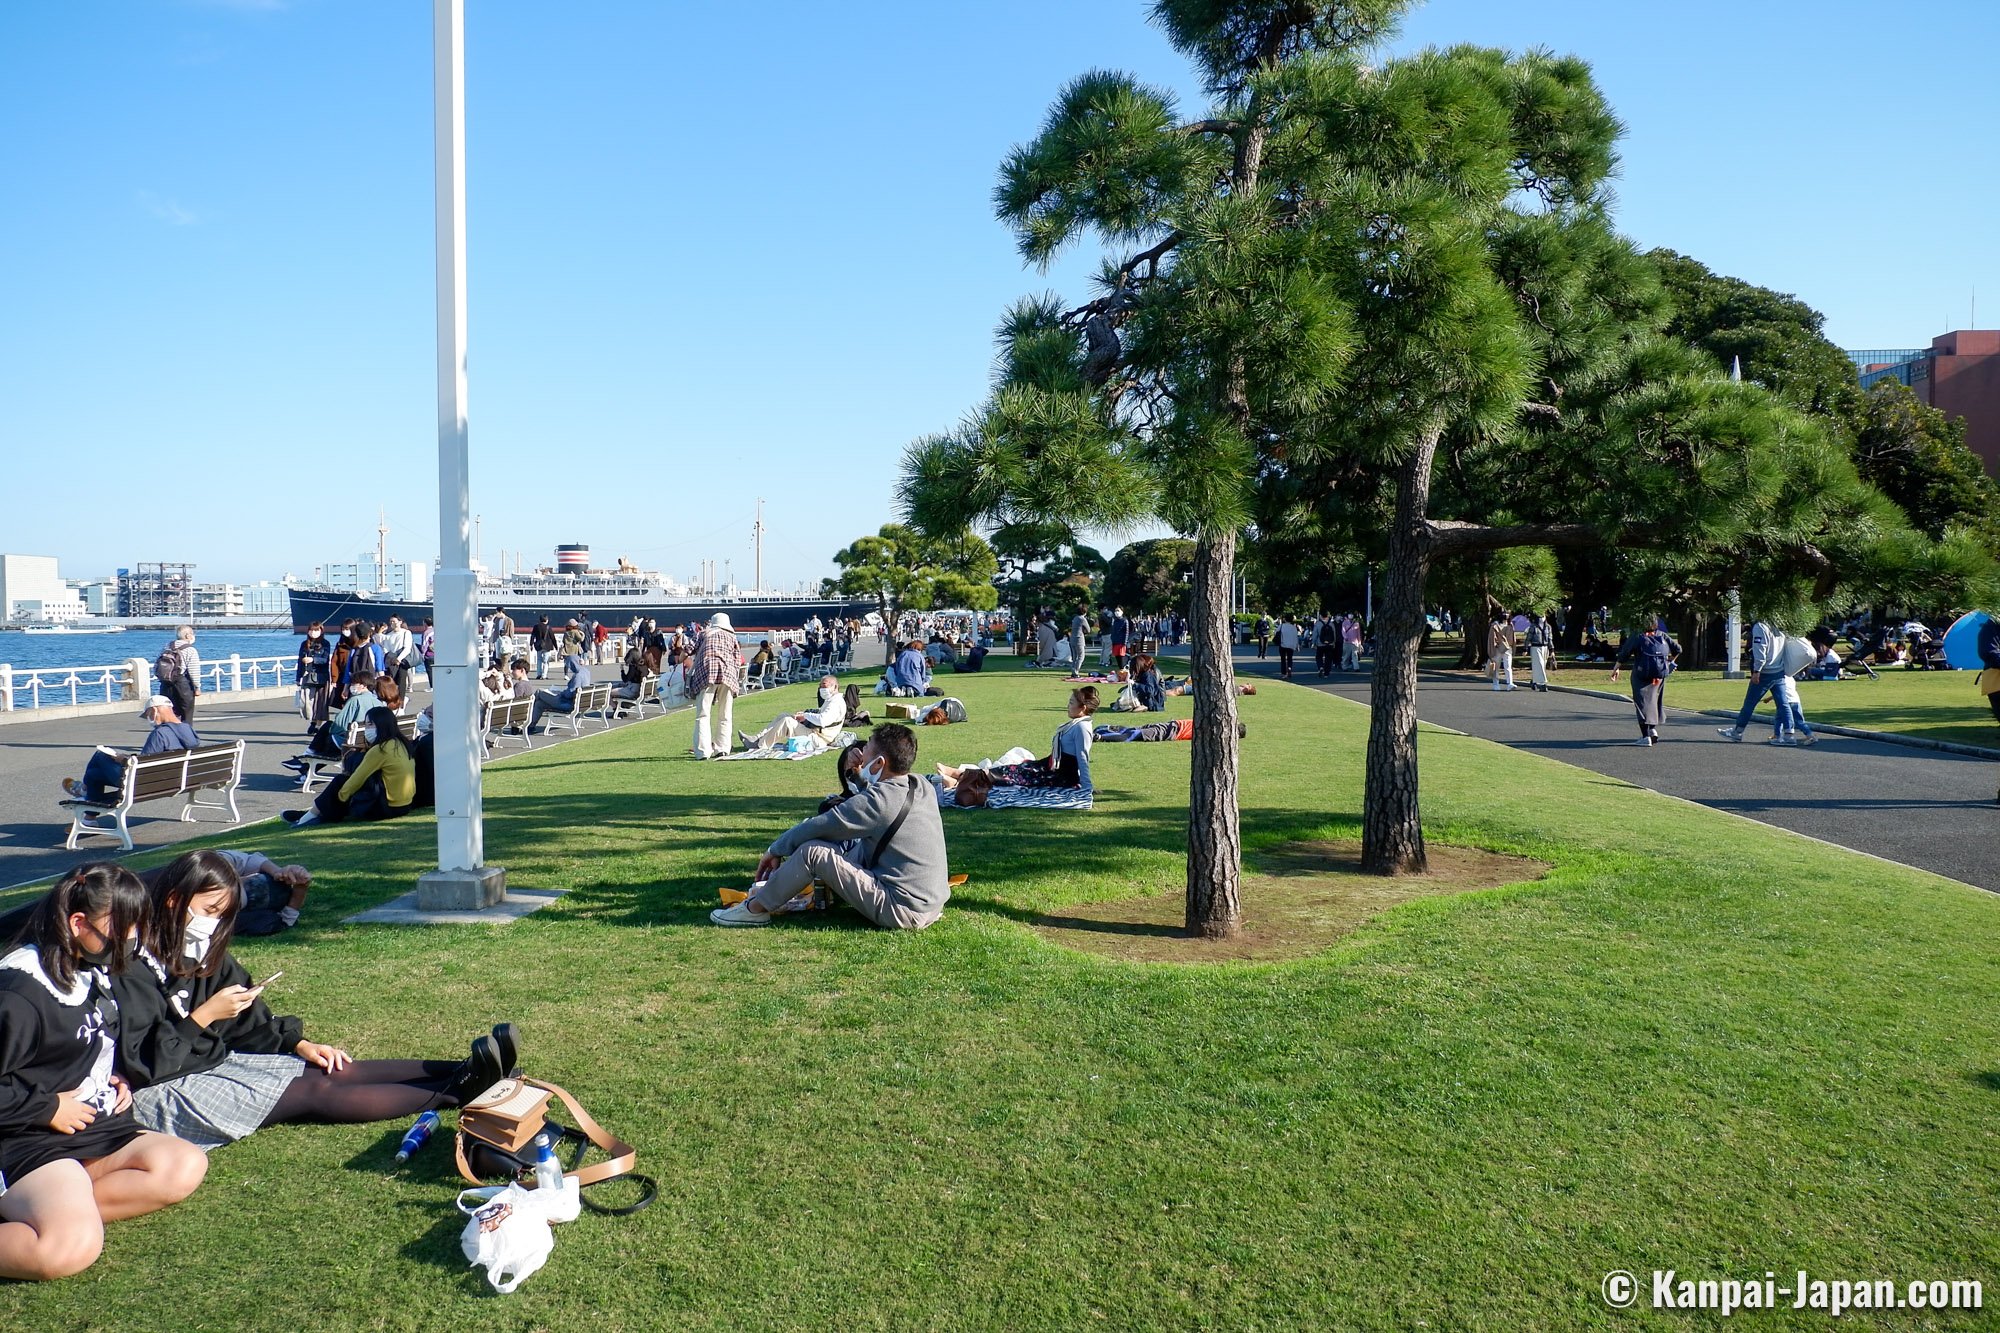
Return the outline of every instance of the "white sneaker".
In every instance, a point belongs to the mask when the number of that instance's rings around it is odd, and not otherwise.
[[[1743,738],[1743,733],[1733,727],[1726,726],[1717,728],[1717,732],[1733,742],[1740,742]]]
[[[1785,747],[1792,747],[1797,743],[1788,737],[1782,736],[1773,737],[1768,743],[1770,746]]]
[[[1652,742],[1650,738],[1642,736],[1631,743],[1635,746],[1651,746]]]
[[[748,910],[747,902],[712,910],[709,916],[713,924],[728,927],[761,927],[770,925],[771,917],[770,913],[759,913]]]

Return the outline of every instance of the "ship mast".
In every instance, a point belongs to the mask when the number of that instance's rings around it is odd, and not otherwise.
[[[753,534],[755,557],[753,590],[759,592],[763,591],[762,568],[762,542],[765,529],[761,516],[763,500],[760,496],[757,501],[756,519],[753,528]]]
[[[378,509],[378,531],[376,592],[384,592],[388,591],[387,568],[387,548],[386,541],[389,529],[386,523],[386,510]]]

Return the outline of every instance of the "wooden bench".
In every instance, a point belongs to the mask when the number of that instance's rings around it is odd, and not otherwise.
[[[366,744],[363,721],[351,725],[344,741],[342,755],[333,758],[310,751],[302,751],[293,758],[302,765],[299,782],[299,791],[310,795],[317,784],[339,775],[345,770],[346,753],[365,748]],[[416,739],[418,714],[411,713],[398,716],[399,730],[406,744]]]
[[[532,749],[532,737],[527,730],[534,703],[532,697],[503,699],[492,704],[488,709],[483,737],[486,748],[491,753],[503,739],[518,740],[524,748]]]
[[[71,815],[71,825],[65,846],[73,851],[83,835],[116,836],[125,852],[134,848],[127,823],[132,808],[142,802],[180,796],[185,797],[179,820],[194,822],[196,809],[226,810],[231,823],[241,822],[234,795],[241,781],[246,742],[240,740],[145,756],[120,754],[124,769],[121,787],[100,802],[70,797],[59,802]],[[203,792],[215,792],[215,796],[203,800]]]

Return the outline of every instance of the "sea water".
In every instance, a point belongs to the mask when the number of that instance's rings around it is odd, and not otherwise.
[[[155,686],[150,674],[151,664],[173,635],[168,629],[130,629],[115,633],[0,633],[0,663],[11,667],[16,675],[12,707],[22,710],[36,705],[36,692],[25,687],[19,673],[31,669],[64,669],[80,675],[75,698],[80,703],[105,703],[102,668],[124,665],[128,658],[140,658],[148,667],[143,687],[148,693]],[[198,630],[195,648],[201,660],[203,689],[214,689],[216,682],[210,668],[236,654],[243,658],[295,657],[302,637],[285,631]],[[41,706],[70,704],[72,691],[45,674],[38,696]],[[292,684],[292,672],[288,664],[277,684]],[[269,670],[257,682],[267,686],[273,683]]]

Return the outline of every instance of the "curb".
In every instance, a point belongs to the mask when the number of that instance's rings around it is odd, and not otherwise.
[[[1899,733],[1883,732],[1811,721],[1812,730],[1846,737],[1962,755],[2000,762],[2000,749],[1915,737]],[[1629,704],[1629,696],[1587,688],[1552,684],[1547,687],[1552,691]],[[1738,714],[1724,710],[1690,710],[1676,707],[1673,711],[1714,718],[1732,719]]]

